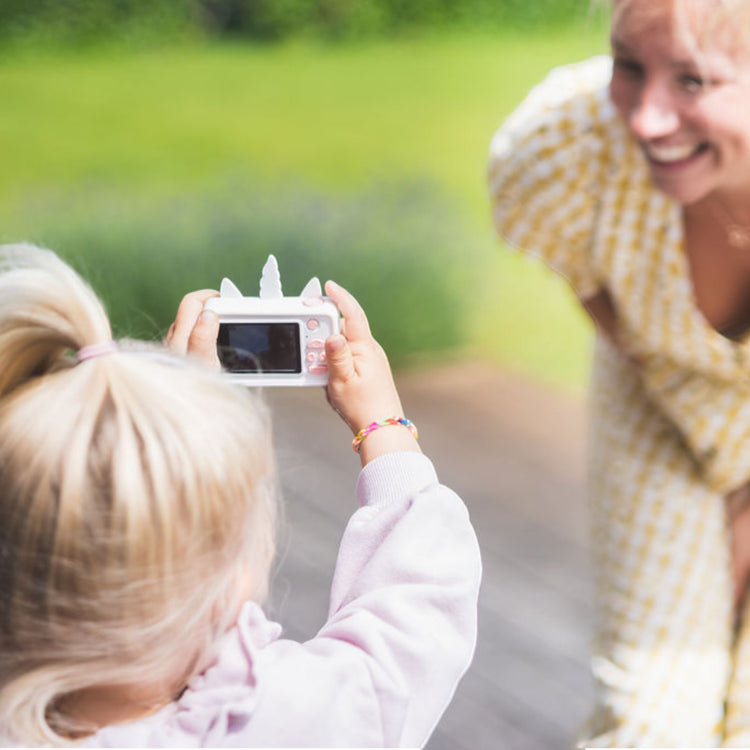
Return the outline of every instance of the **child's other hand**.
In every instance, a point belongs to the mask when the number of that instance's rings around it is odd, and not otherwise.
[[[343,316],[342,333],[330,336],[326,341],[326,353],[329,370],[329,380],[326,391],[329,402],[355,434],[373,422],[391,417],[405,417],[385,352],[372,336],[366,316],[356,299],[339,285],[329,281],[326,285],[326,293],[337,305]],[[383,427],[369,434],[361,444],[360,451],[363,465],[380,454],[403,450],[420,451],[417,442],[406,427],[398,425]]]
[[[182,355],[188,354],[196,356],[215,369],[220,369],[220,363],[217,355],[216,348],[219,326],[218,316],[212,311],[204,310],[204,304],[210,298],[219,296],[218,291],[206,289],[189,293],[184,296],[178,308],[175,320],[171,325],[165,339],[166,346],[171,350]]]

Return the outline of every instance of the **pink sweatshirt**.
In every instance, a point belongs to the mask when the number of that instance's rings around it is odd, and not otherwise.
[[[224,636],[215,663],[191,683],[179,700],[145,719],[105,728],[82,744],[98,747],[421,747],[426,743],[472,659],[477,633],[477,601],[481,570],[479,550],[466,507],[457,495],[439,483],[430,460],[418,453],[390,453],[371,462],[360,473],[356,491],[360,506],[348,523],[340,547],[332,587],[328,620],[315,637],[304,644],[281,638],[281,626],[268,621],[256,603],[246,603],[234,628]]]

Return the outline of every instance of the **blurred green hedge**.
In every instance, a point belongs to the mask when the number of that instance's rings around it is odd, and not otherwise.
[[[149,339],[163,337],[183,294],[193,289],[218,288],[222,277],[229,276],[246,295],[257,295],[262,266],[270,252],[277,256],[285,295],[298,295],[311,276],[338,281],[354,293],[367,311],[374,334],[385,347],[394,365],[414,364],[432,354],[459,348],[467,339],[470,295],[464,290],[477,288],[476,277],[484,270],[467,263],[466,256],[476,258],[479,247],[467,247],[466,232],[454,202],[427,183],[401,181],[375,184],[347,195],[328,194],[304,183],[284,183],[273,187],[244,177],[156,198],[85,186],[47,192],[16,206],[12,216],[0,217],[0,244],[24,239],[54,249],[81,271],[105,301],[116,335]]]
[[[138,38],[165,40],[191,36],[232,37],[272,42],[294,36],[310,36],[330,40],[385,36],[416,31],[479,27],[486,28],[536,28],[555,25],[580,18],[587,13],[589,3],[585,0],[0,0],[0,41],[32,39],[44,43],[81,44]]]

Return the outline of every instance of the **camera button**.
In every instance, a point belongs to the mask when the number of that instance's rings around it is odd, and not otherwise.
[[[310,340],[307,344],[307,349],[324,349],[325,344],[324,340],[319,338],[315,338]]]
[[[327,365],[316,365],[310,367],[309,370],[310,374],[316,375],[328,373],[328,369]]]
[[[319,359],[318,355],[314,352],[309,352],[306,356],[306,361],[309,363],[314,363],[318,361]]]
[[[307,320],[306,325],[307,329],[313,331],[318,329],[320,325],[319,319],[311,318]]]

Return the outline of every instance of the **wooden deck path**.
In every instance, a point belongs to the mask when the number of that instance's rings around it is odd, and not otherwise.
[[[480,602],[479,639],[475,659],[429,743],[428,750],[554,750],[569,747],[588,709],[591,693],[587,664],[591,617],[591,581],[583,490],[584,406],[574,399],[532,386],[485,367],[464,365],[397,378],[404,408],[419,427],[422,447],[434,462],[442,481],[460,494],[469,507],[482,549],[484,572]],[[354,506],[353,493],[359,462],[349,448],[349,431],[331,411],[319,389],[273,389],[266,394],[274,412],[286,513],[281,548],[282,563],[273,584],[272,615],[283,624],[288,637],[304,639],[313,635],[325,619],[329,586],[340,535]]]

